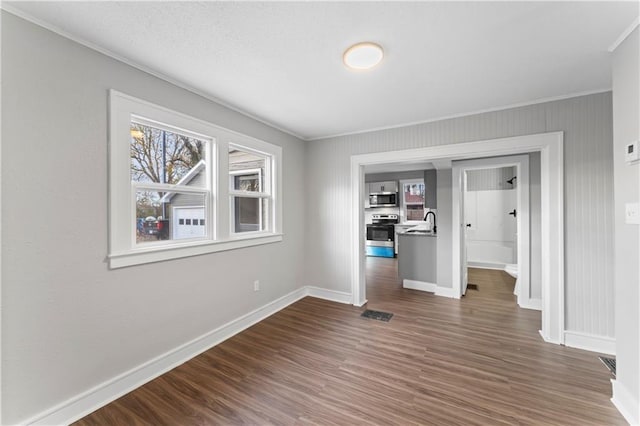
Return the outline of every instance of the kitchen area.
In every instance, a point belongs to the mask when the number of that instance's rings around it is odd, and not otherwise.
[[[396,262],[398,276],[405,288],[429,289],[437,284],[437,172],[431,163],[425,163],[417,170],[397,170],[393,171],[365,170],[365,196],[364,205],[365,209],[366,239],[365,244],[367,258],[378,257],[388,258],[390,263]],[[407,165],[407,167],[416,167],[416,165]],[[368,262],[373,265],[379,262]]]

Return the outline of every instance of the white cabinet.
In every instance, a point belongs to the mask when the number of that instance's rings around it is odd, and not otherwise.
[[[368,183],[369,189],[369,194],[373,193],[390,192],[396,193],[398,190],[398,181],[385,181],[383,182],[372,182]]]

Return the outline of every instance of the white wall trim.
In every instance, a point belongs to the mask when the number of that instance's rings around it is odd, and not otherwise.
[[[565,344],[566,346],[590,351],[612,355],[616,355],[616,342],[615,338],[573,331],[565,331]]]
[[[282,241],[282,147],[240,133],[165,107],[109,89],[108,192],[108,237],[108,262],[111,269],[147,263],[156,262]],[[207,168],[206,185],[199,188],[181,186],[179,191],[203,194],[203,207],[207,215],[206,235],[198,238],[160,241],[139,246],[136,241],[135,221],[130,219],[135,216],[136,190],[174,191],[177,185],[131,182],[130,175],[130,127],[133,116],[143,117],[142,122],[152,121],[155,127],[171,130],[175,129],[206,142],[207,158]],[[264,177],[268,183],[268,192],[257,196],[270,198],[270,215],[272,221],[265,231],[251,232],[235,235],[232,231],[232,222],[229,216],[232,192],[228,189],[228,152],[231,145],[257,153],[270,159],[269,176]]]
[[[403,279],[403,288],[435,293],[437,284],[428,282],[425,282],[407,279]]]
[[[625,419],[630,425],[640,425],[640,406],[638,402],[628,390],[617,380],[611,380],[612,384],[612,391],[613,395],[611,399],[612,402]]]
[[[415,280],[403,279],[403,288],[411,289],[416,290],[428,292],[432,293],[437,296],[451,298],[459,298],[456,291],[452,288],[438,286],[434,283],[418,281]]]
[[[197,95],[270,127],[295,137],[301,140],[307,140],[306,138],[256,115],[254,115],[233,104],[216,97],[211,94],[196,88],[184,82],[168,76],[161,72],[141,64],[136,61],[120,55],[112,51],[69,33],[56,26],[37,18],[14,7],[4,2],[0,2],[0,8],[16,16],[61,36],[104,55],[144,72]]]
[[[293,303],[309,295],[309,287],[302,287],[259,308],[163,354],[88,390],[29,419],[20,422],[20,424],[48,425],[61,424],[69,424],[76,421],[101,407],[176,367],[279,311]]]
[[[541,299],[537,299],[523,298],[523,300],[518,300],[518,304],[521,308],[542,311],[542,301]]]
[[[522,107],[612,91],[609,87],[544,98],[518,103],[466,112],[400,124],[337,134],[313,137],[305,137],[259,116],[250,113],[235,105],[196,88],[184,82],[168,76],[163,73],[132,60],[67,32],[56,26],[46,22],[20,10],[4,2],[0,2],[0,8],[12,14],[61,36],[116,60],[167,82],[211,101],[270,127],[305,141],[314,141],[373,132],[423,124],[456,118]],[[628,35],[623,33],[609,49],[611,53]],[[637,18],[632,27],[628,28],[629,33],[637,26]]]
[[[500,111],[558,101],[602,93],[610,92],[612,88],[604,88],[545,98],[490,108],[470,111],[423,120],[387,126],[372,128],[364,130],[335,134],[304,139],[306,141],[318,141],[335,138],[396,129],[421,125],[430,123],[481,114]],[[441,168],[450,168],[445,165]]]
[[[635,18],[635,19],[620,35],[612,44],[608,49],[608,52],[612,53],[618,48],[635,29],[637,27],[640,25],[640,16]]]
[[[2,298],[2,281],[1,277],[3,276],[2,271],[2,250],[0,250],[0,330],[2,330],[2,323],[1,318],[3,317],[2,312],[2,305],[3,307]],[[2,378],[2,335],[0,332],[0,383],[3,383]],[[0,188],[1,188],[2,176],[1,166],[2,162],[2,138],[1,136],[2,132],[0,132]],[[0,386],[0,423],[2,420],[2,386]],[[0,99],[2,99],[1,93],[2,89],[2,85],[1,64],[2,60],[0,54]],[[2,242],[2,226],[1,213],[0,216],[0,242]],[[0,104],[0,129],[2,129],[2,120],[1,101]],[[2,212],[2,201],[1,190],[0,191],[0,212]],[[1,31],[2,19],[0,19],[0,34],[2,33]]]
[[[459,298],[459,297],[456,290],[452,288],[437,286],[435,291],[435,295],[438,296],[449,298]]]
[[[345,304],[352,303],[352,294],[309,286],[305,286],[264,305],[201,336],[175,348],[130,370],[115,377],[28,419],[19,423],[29,425],[39,425],[70,424],[178,366],[207,350],[217,345],[301,299],[308,296]]]
[[[518,237],[516,242],[517,252],[518,281],[515,288],[518,302],[522,299],[528,299],[530,292],[530,211],[529,188],[529,155],[519,155],[500,158],[487,158],[454,162],[452,169],[452,267],[453,287],[462,295],[465,289],[466,269],[468,265],[466,258],[467,246],[465,221],[463,208],[464,194],[466,190],[466,184],[465,171],[476,170],[488,168],[515,166],[518,179],[516,187],[517,195],[517,233]]]
[[[468,261],[466,266],[470,267],[482,269],[497,270],[504,270],[507,264],[503,263],[490,262],[472,261]]]
[[[464,143],[455,143],[412,149],[353,155],[351,159],[351,285],[355,306],[366,299],[366,286],[364,268],[364,166],[372,164],[399,163],[410,161],[430,161],[444,159],[456,160],[520,154],[531,152],[541,152],[541,237],[542,252],[546,254],[542,259],[542,334],[545,341],[562,344],[564,340],[565,307],[564,282],[564,186],[563,132],[553,132]],[[454,255],[453,262],[459,261],[459,256]],[[456,224],[452,223],[454,233],[457,229]],[[454,275],[454,288],[458,284]]]
[[[352,294],[344,292],[317,287],[311,286],[307,286],[307,295],[312,297],[345,304],[352,304]]]

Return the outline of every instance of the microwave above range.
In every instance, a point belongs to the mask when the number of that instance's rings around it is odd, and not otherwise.
[[[371,182],[367,184],[369,196],[369,207],[373,208],[378,207],[394,207],[398,206],[398,183],[395,181],[386,181],[384,182]]]
[[[371,208],[378,207],[395,207],[398,205],[397,200],[397,193],[375,193],[369,195],[369,205]]]

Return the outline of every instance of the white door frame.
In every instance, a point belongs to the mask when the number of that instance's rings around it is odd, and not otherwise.
[[[542,260],[542,328],[540,332],[545,341],[560,344],[564,343],[564,191],[563,131],[463,143],[458,143],[413,149],[356,155],[351,157],[351,273],[352,303],[357,306],[366,304],[366,287],[364,265],[364,165],[440,160],[444,159],[457,160],[520,154],[539,151],[541,155],[541,230]],[[459,251],[452,254],[454,259],[459,257]]]
[[[529,184],[529,158],[527,154],[507,157],[488,158],[473,160],[466,160],[455,162],[452,167],[452,251],[459,254],[452,257],[453,265],[452,278],[455,293],[459,299],[463,293],[462,268],[465,264],[461,256],[463,251],[461,249],[462,234],[466,225],[461,201],[464,196],[463,179],[464,171],[515,166],[517,179],[517,204],[516,208],[517,214],[517,252],[518,278],[517,301],[521,307],[530,307],[530,225]]]

